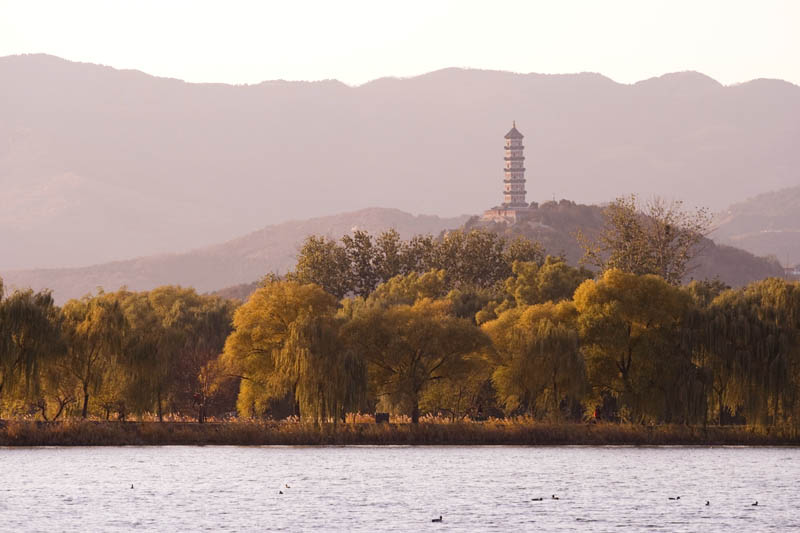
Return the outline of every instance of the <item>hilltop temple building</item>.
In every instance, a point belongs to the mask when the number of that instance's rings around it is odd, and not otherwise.
[[[505,135],[504,180],[503,201],[501,205],[485,211],[482,217],[483,220],[498,222],[513,223],[525,217],[531,210],[537,207],[535,203],[529,205],[526,201],[524,155],[523,156],[524,147],[522,141],[524,137],[517,129],[514,120],[511,130]]]

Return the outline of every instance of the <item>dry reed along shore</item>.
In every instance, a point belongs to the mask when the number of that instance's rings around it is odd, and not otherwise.
[[[678,425],[648,426],[609,423],[589,424],[574,423],[554,424],[538,422],[527,419],[452,422],[430,418],[415,426],[407,422],[384,424],[364,422],[316,425],[289,421],[231,421],[206,423],[141,421],[137,422],[74,420],[59,422],[42,422],[22,420],[0,421],[0,446],[106,446],[129,445],[800,445],[800,435],[796,429],[786,430],[730,426],[687,427]]]

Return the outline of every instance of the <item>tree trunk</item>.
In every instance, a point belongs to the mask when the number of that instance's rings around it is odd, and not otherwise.
[[[44,421],[48,421],[47,415],[46,412],[46,402],[42,401],[42,402],[39,406]]]
[[[88,407],[89,395],[88,391],[86,387],[84,387],[84,394],[82,412],[82,419],[86,419],[88,415]]]
[[[420,413],[419,406],[419,402],[417,398],[416,399],[415,397],[414,402],[412,409],[411,417],[412,421],[413,424],[417,424],[419,423]]]
[[[557,376],[554,370],[552,379],[553,393],[553,404],[554,402],[553,416],[556,421],[560,421],[560,408],[558,396],[557,380]]]
[[[776,391],[774,395],[773,404],[773,414],[772,425],[776,427],[778,423],[779,409],[779,393]]]
[[[160,387],[157,394],[157,414],[159,422],[163,422],[163,413],[162,400]]]
[[[60,416],[68,403],[66,400],[60,400],[59,398],[59,407],[58,411],[54,414],[53,420],[57,420]]]
[[[718,394],[719,410],[718,421],[718,425],[722,427],[723,409],[723,393],[720,391]]]

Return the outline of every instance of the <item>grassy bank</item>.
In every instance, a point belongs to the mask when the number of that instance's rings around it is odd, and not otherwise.
[[[318,427],[296,422],[265,422],[235,421],[200,424],[192,422],[110,422],[90,421],[42,422],[9,420],[0,423],[0,446],[7,446],[226,445],[757,445],[800,445],[800,436],[795,432],[767,431],[739,426],[731,427],[642,426],[618,424],[552,424],[513,420],[502,420],[483,422],[425,422],[415,426],[406,423],[392,424],[357,423]]]

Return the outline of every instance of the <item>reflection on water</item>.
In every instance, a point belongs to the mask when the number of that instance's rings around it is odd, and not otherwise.
[[[400,531],[433,530],[462,531],[609,531],[632,530],[663,531],[786,531],[800,528],[797,487],[800,476],[800,448],[475,447],[124,447],[96,448],[0,449],[0,529],[15,531],[116,531],[139,530],[182,531],[218,530],[237,531],[267,530]],[[443,523],[430,522],[443,514]]]

